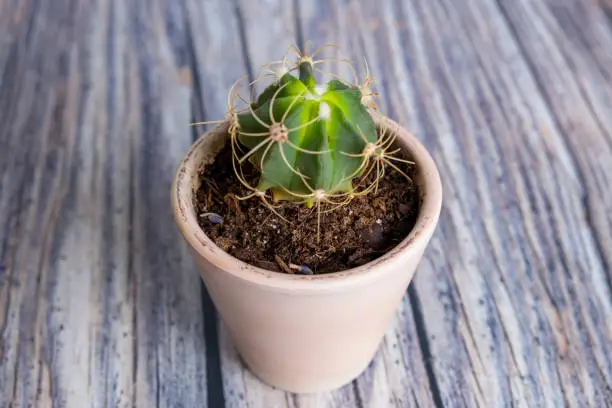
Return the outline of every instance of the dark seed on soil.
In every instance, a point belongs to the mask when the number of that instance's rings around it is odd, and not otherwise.
[[[300,265],[290,264],[290,268],[294,270],[296,274],[308,275],[312,275],[314,274],[313,272],[308,266],[304,265]]]
[[[206,219],[213,224],[220,224],[223,220],[221,216],[217,214],[213,213],[204,213],[200,215],[200,217]]]

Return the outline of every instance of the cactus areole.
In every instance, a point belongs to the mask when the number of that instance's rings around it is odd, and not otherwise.
[[[284,64],[276,72],[276,80],[265,88],[257,98],[249,103],[247,109],[234,113],[230,131],[238,164],[248,160],[262,173],[256,186],[247,186],[257,195],[264,197],[269,190],[274,201],[286,200],[303,202],[308,206],[318,203],[342,205],[356,194],[369,192],[367,187],[358,192],[353,180],[374,169],[381,169],[377,164],[381,161],[397,160],[385,152],[388,142],[379,140],[376,126],[368,108],[372,104],[368,78],[362,86],[350,85],[336,78],[322,84],[316,82],[314,72],[316,62],[309,57],[301,57],[293,70],[288,70]],[[245,183],[238,170],[239,179]]]

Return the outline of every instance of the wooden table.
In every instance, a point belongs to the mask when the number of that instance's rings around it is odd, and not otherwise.
[[[3,0],[0,9],[0,407],[435,407],[612,407],[612,2],[608,0],[429,0],[401,1],[91,0]],[[364,55],[379,82],[385,112],[415,132],[435,157],[446,193],[439,227],[374,362],[357,381],[337,391],[318,395],[290,395],[263,385],[242,367],[174,224],[169,207],[169,186],[177,161],[200,132],[187,125],[192,121],[220,118],[225,111],[227,89],[241,74],[255,75],[262,63],[281,57],[291,39],[316,45],[335,41],[358,64]]]

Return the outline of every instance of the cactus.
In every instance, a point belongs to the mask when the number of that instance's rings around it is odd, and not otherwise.
[[[303,54],[296,49],[297,61],[289,67],[284,57],[272,72],[274,80],[254,100],[246,101],[234,89],[230,90],[228,119],[234,157],[234,168],[239,179],[252,193],[242,199],[258,196],[274,211],[274,207],[265,196],[270,191],[273,202],[290,201],[299,202],[309,207],[316,205],[320,215],[322,205],[328,205],[330,211],[347,203],[354,197],[377,189],[379,180],[383,175],[386,164],[408,177],[397,165],[405,160],[393,156],[397,151],[389,151],[395,138],[384,131],[380,137],[371,113],[378,111],[373,99],[376,95],[370,88],[372,80],[368,72],[361,85],[353,84],[332,73],[332,79],[324,83],[317,83],[315,73],[326,73],[318,67],[323,60],[313,60],[320,49],[308,55],[307,46]],[[242,165],[248,160],[260,171],[260,177],[257,186],[248,185],[242,173]],[[235,109],[236,98],[246,103],[246,108],[239,111]],[[370,174],[374,175],[369,185],[364,185]]]

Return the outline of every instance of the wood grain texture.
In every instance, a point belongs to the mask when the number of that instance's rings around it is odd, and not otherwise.
[[[441,407],[612,407],[612,25],[611,0],[418,0],[348,1],[214,0],[57,0],[0,1],[0,407]],[[223,325],[219,323],[184,243],[176,231],[169,208],[169,186],[178,159],[205,127],[191,128],[189,122],[221,118],[226,109],[226,91],[240,75],[255,76],[263,63],[280,58],[292,42],[311,40],[313,48],[332,41],[344,50],[326,49],[322,56],[351,58],[362,69],[364,56],[376,78],[384,111],[414,132],[431,152],[440,169],[446,193],[439,227],[374,361],[356,381],[336,391],[314,395],[296,395],[272,389],[246,371]],[[353,74],[343,62],[328,63],[350,79]]]
[[[612,164],[610,160],[612,153],[612,94],[612,2],[576,1],[558,3],[550,1],[541,3],[499,1],[499,8],[508,21],[508,26],[527,60],[542,94],[550,106],[569,154],[576,167],[576,174],[583,189],[582,199],[588,224],[595,234],[594,238],[607,271],[608,285],[612,288],[612,210],[610,203],[612,199]],[[532,16],[528,21],[522,22],[525,15]],[[554,64],[554,71],[549,68],[550,64]]]
[[[444,406],[605,406],[609,401],[609,358],[602,358],[610,347],[610,293],[605,277],[607,268],[600,255],[581,199],[583,192],[574,160],[530,69],[496,3],[480,1],[421,1],[410,4],[385,2],[383,7],[372,7],[364,14],[380,17],[381,40],[369,48],[387,62],[381,75],[397,82],[383,89],[401,122],[414,129],[432,151],[442,173],[446,194],[440,229],[414,282],[424,318],[437,387]],[[582,139],[584,130],[574,128],[573,137]],[[547,73],[557,67],[549,65]]]
[[[2,84],[2,141],[9,144],[8,171],[3,173],[2,192],[2,241],[1,331],[0,406],[23,407],[47,407],[200,406],[206,400],[205,351],[199,279],[185,249],[176,238],[168,205],[170,180],[177,160],[191,142],[190,84],[184,84],[167,35],[160,3],[130,2],[130,9],[122,2],[99,1],[30,2],[21,31],[15,36],[14,57],[8,60]]]

